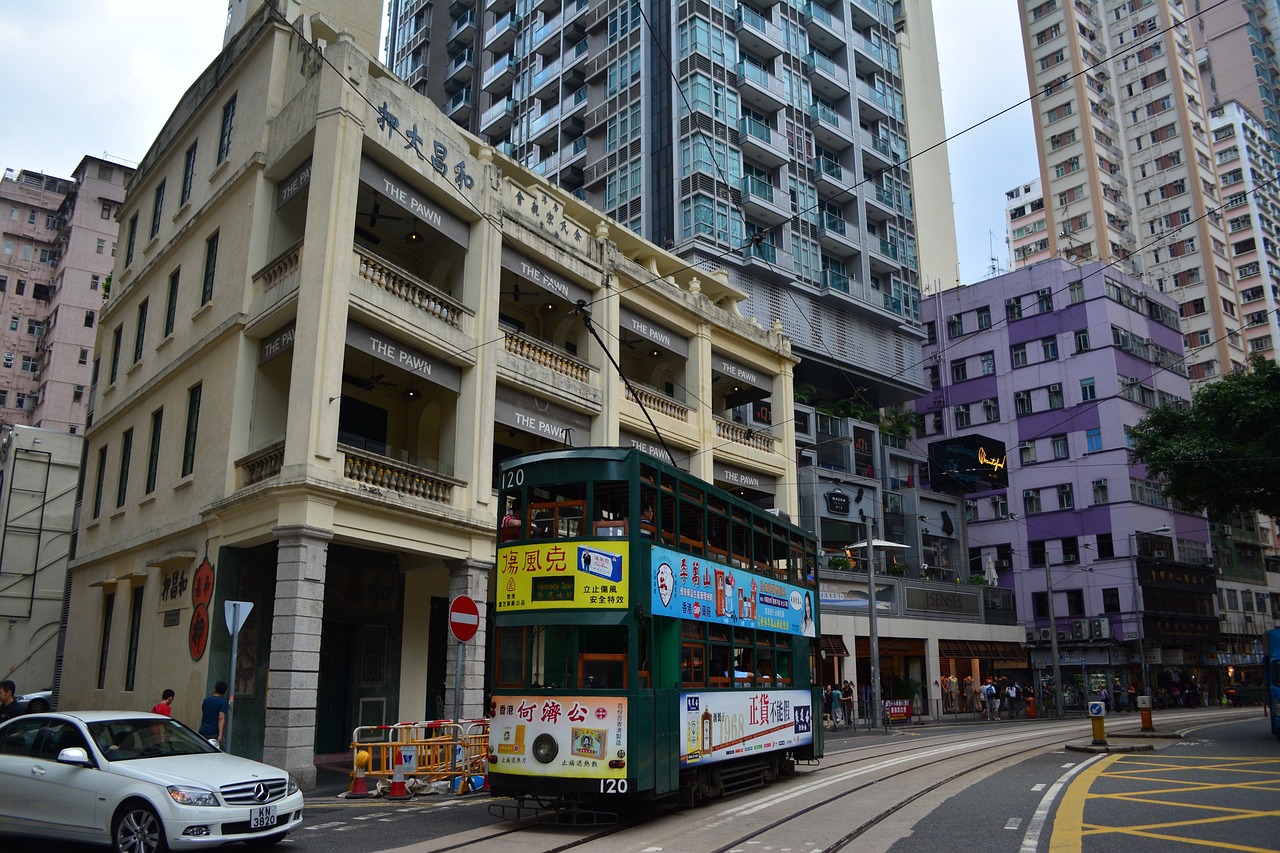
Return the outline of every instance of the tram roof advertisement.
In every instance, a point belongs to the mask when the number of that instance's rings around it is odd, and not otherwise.
[[[607,542],[557,542],[504,546],[498,556],[498,582],[494,593],[496,610],[583,609],[626,609],[629,605],[629,576],[625,543]]]
[[[810,637],[815,635],[814,614],[817,606],[813,591],[725,565],[660,547],[654,547],[651,552],[653,586],[651,606],[654,614],[684,619],[755,628]]]
[[[683,729],[680,763],[684,766],[736,758],[748,753],[788,749],[813,742],[811,695],[806,690],[759,690],[694,693],[682,693]]]
[[[515,775],[590,778],[626,778],[625,763],[610,767],[611,761],[625,759],[627,752],[627,698],[614,696],[512,696],[499,699],[490,723],[490,751],[497,757],[492,769]],[[534,748],[536,739],[543,741],[540,751]]]

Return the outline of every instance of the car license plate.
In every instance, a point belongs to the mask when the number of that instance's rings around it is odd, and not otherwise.
[[[276,806],[272,805],[252,808],[250,824],[252,829],[260,829],[275,826],[277,821],[277,815]]]

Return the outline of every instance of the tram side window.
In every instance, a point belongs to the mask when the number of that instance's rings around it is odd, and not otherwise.
[[[627,630],[621,626],[581,626],[579,630],[579,644],[578,687],[586,689],[625,689],[627,685]]]
[[[525,634],[526,629],[522,627],[502,627],[497,629],[496,640],[496,648],[497,664],[495,668],[495,682],[498,687],[524,687],[526,677],[526,651],[528,647]]]
[[[586,506],[586,483],[573,483],[538,489],[532,493],[529,508],[529,539],[576,538],[585,535],[583,526]]]
[[[531,654],[532,660],[531,687],[538,688],[543,687],[555,689],[563,688],[574,683],[573,676],[570,669],[573,659],[573,628],[564,626],[547,626],[533,629]]]
[[[628,533],[628,483],[621,481],[599,481],[594,484],[592,498],[593,510],[593,535],[600,537],[625,537]]]
[[[683,687],[705,687],[707,683],[706,667],[704,658],[705,648],[702,644],[683,644],[682,648],[681,671],[681,682]]]

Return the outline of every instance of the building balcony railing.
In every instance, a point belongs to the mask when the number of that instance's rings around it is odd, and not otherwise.
[[[253,276],[254,281],[263,285],[264,290],[270,289],[299,268],[301,260],[303,241],[299,240],[285,250]]]
[[[461,304],[410,273],[357,246],[354,251],[357,259],[359,276],[374,285],[396,296],[405,302],[455,328],[461,329],[463,316],[474,313]]]
[[[543,342],[535,340],[519,332],[509,329],[504,329],[506,351],[516,356],[533,362],[560,374],[584,383],[589,381],[591,368],[584,362]]]
[[[282,471],[284,456],[285,441],[280,441],[267,447],[241,458],[234,463],[239,476],[239,483],[238,488],[245,488],[278,475]]]
[[[422,498],[445,504],[451,504],[452,492],[455,487],[465,486],[464,482],[433,471],[340,443],[337,448],[344,454],[343,477],[375,489],[385,489],[399,494]]]
[[[653,390],[632,383],[626,392],[626,398],[638,403],[648,410],[656,411],[682,422],[688,422],[690,410],[688,406]]]
[[[771,434],[762,432],[748,426],[724,419],[717,416],[715,419],[717,438],[744,445],[765,452],[773,453],[779,440]]]

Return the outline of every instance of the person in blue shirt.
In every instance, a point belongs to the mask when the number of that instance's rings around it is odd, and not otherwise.
[[[201,714],[201,722],[198,730],[199,734],[209,739],[214,746],[221,749],[227,713],[229,706],[226,694],[229,685],[224,681],[218,681],[215,686],[213,694],[205,698],[202,703]]]

